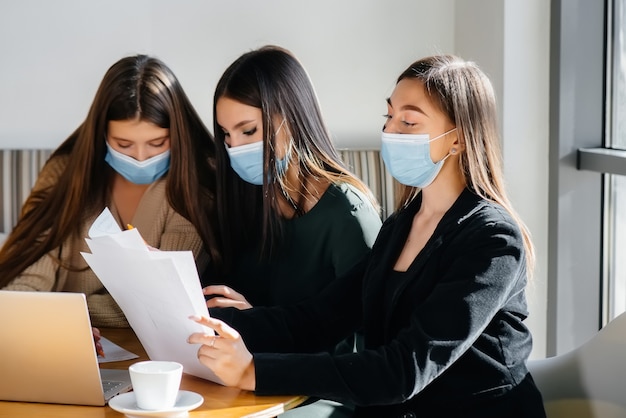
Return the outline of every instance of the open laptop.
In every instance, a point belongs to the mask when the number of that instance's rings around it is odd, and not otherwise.
[[[131,390],[131,385],[128,370],[99,369],[85,295],[81,293],[0,291],[0,400],[102,406],[113,396]]]

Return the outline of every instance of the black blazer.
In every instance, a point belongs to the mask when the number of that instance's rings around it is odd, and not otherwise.
[[[523,240],[519,227],[504,209],[465,190],[442,219],[431,238],[406,272],[393,272],[393,266],[407,238],[413,219],[421,204],[421,194],[406,208],[392,215],[384,224],[369,256],[347,275],[304,303],[290,307],[256,308],[245,311],[230,309],[211,310],[212,315],[224,319],[240,331],[248,348],[253,352],[256,374],[257,394],[300,394],[356,404],[355,417],[470,416],[545,417],[540,395],[525,366],[532,345],[530,333],[523,323],[528,313],[524,292],[527,280]],[[327,351],[340,339],[361,327],[365,338],[365,351],[333,356]]]

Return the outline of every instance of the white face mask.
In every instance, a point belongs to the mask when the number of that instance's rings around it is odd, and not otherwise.
[[[382,132],[381,138],[382,142],[381,149],[381,155],[387,169],[393,177],[401,183],[405,185],[422,188],[426,187],[432,183],[441,169],[444,162],[450,154],[446,155],[443,159],[436,163],[433,162],[430,156],[430,142],[438,139],[457,129],[454,128],[430,140],[430,134],[395,134]]]

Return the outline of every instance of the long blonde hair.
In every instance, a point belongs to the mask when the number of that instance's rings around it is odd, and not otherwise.
[[[496,100],[491,82],[475,63],[466,61],[452,55],[438,55],[424,58],[413,63],[398,77],[397,82],[406,79],[416,79],[422,82],[430,97],[441,109],[455,125],[465,146],[465,152],[460,154],[459,164],[468,188],[481,197],[504,207],[519,225],[523,235],[528,274],[532,275],[535,258],[535,254],[529,230],[513,208],[505,190],[500,142],[498,133]],[[405,187],[398,202],[399,206],[405,206],[420,190],[413,187]]]

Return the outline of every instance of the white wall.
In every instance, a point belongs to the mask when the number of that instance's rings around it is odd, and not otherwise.
[[[549,76],[550,2],[543,0],[507,0],[505,10],[505,25],[503,119],[505,173],[513,202],[530,229],[536,249],[537,261],[534,280],[528,290],[531,315],[529,322],[535,337],[534,357],[546,357],[546,327],[548,271],[548,198],[549,130]]]
[[[533,280],[527,290],[530,314],[526,322],[533,334],[534,342],[532,358],[543,358],[546,354],[547,264],[548,242],[548,172],[549,138],[549,30],[550,3],[543,0],[475,0],[469,1],[459,0],[456,4],[456,31],[455,44],[457,53],[466,58],[476,61],[490,77],[494,85],[499,103],[505,174],[509,193],[514,206],[530,229],[537,252],[537,262]]]
[[[55,148],[83,120],[98,85],[107,68],[122,56],[138,53],[154,54],[164,60],[174,71],[208,126],[212,127],[211,111],[212,95],[216,82],[226,66],[242,53],[268,43],[275,43],[292,50],[307,68],[315,86],[327,121],[339,147],[378,147],[383,114],[386,110],[384,99],[390,94],[396,76],[416,58],[441,50],[453,50],[453,31],[447,23],[453,14],[454,0],[404,0],[299,1],[285,0],[234,0],[230,1],[198,0],[112,0],[105,2],[77,0],[3,0],[0,5],[0,148],[44,147]]]
[[[306,66],[315,85],[326,119],[339,147],[378,148],[385,107],[384,100],[391,92],[396,76],[416,58],[438,52],[451,52],[476,61],[489,74],[495,87],[500,108],[506,176],[513,202],[532,232],[538,255],[536,277],[528,292],[531,312],[528,322],[535,339],[533,357],[545,356],[547,231],[548,87],[549,3],[544,0],[357,0],[343,1],[241,0],[223,1],[201,0],[112,0],[102,3],[79,0],[3,0],[0,4],[0,148],[54,148],[82,121],[104,72],[114,61],[128,54],[147,53],[160,57],[173,69],[208,126],[212,127],[211,110],[213,88],[225,67],[241,53],[270,42],[290,48]]]

